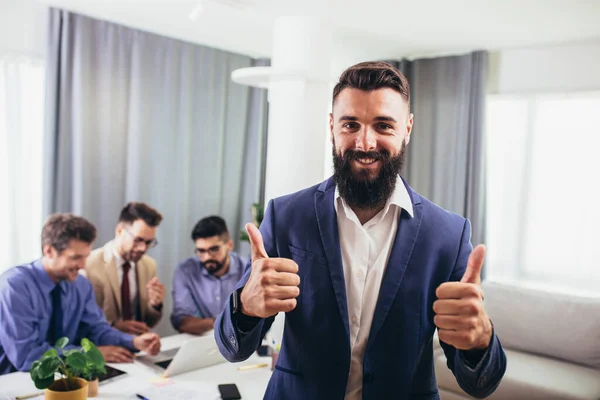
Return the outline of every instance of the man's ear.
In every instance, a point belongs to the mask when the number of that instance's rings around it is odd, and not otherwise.
[[[115,230],[115,236],[119,236],[122,232],[124,228],[124,224],[120,222],[116,225]]]
[[[43,250],[43,256],[50,258],[51,258],[54,256],[56,249],[55,251],[54,247],[48,244],[44,245],[43,244],[42,252]]]
[[[413,121],[414,115],[411,113],[410,112],[409,118],[407,122],[406,129],[406,133],[404,141],[404,145],[408,145],[408,144],[410,141],[414,120]]]
[[[329,115],[329,116],[330,136],[333,141],[333,126],[334,122],[333,119],[333,115],[331,112]]]

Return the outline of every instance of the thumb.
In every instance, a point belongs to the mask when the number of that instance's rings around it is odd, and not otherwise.
[[[486,246],[481,244],[475,247],[469,257],[466,270],[460,282],[464,283],[468,283],[481,284],[481,271],[484,261],[486,250]]]
[[[269,258],[265,249],[264,246],[262,235],[258,229],[254,224],[248,223],[245,227],[248,234],[251,247],[251,256],[253,261],[260,259]]]

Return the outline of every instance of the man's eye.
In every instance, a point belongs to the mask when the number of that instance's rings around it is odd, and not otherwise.
[[[391,126],[387,124],[378,124],[377,127],[378,129],[383,130],[388,130],[392,129],[392,126]]]
[[[350,122],[343,125],[343,128],[353,130],[358,128],[358,124],[353,122]]]

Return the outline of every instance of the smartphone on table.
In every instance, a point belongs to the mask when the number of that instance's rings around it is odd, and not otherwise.
[[[241,396],[239,391],[236,385],[234,384],[222,384],[217,386],[221,395],[222,400],[236,400],[241,399]]]

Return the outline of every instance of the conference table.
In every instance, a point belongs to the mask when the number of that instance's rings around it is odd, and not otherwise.
[[[107,364],[128,373],[112,381],[101,384],[99,388],[98,400],[111,399],[139,399],[135,394],[149,389],[164,388],[172,390],[183,390],[189,393],[193,391],[195,394],[191,400],[216,400],[221,399],[218,388],[218,384],[236,383],[243,400],[257,400],[263,398],[271,373],[271,357],[260,357],[255,353],[247,360],[240,363],[231,363],[225,362],[164,379],[160,377],[160,373],[137,361],[129,364]],[[0,400],[14,400],[16,397],[39,392],[39,396],[31,397],[30,400],[39,400],[44,398],[43,393],[34,386],[28,372],[16,372],[0,376]],[[161,350],[167,350],[179,347],[187,340],[196,336],[186,334],[180,334],[172,336],[161,338]],[[239,370],[243,366],[254,366],[267,363],[268,367],[251,368]]]

